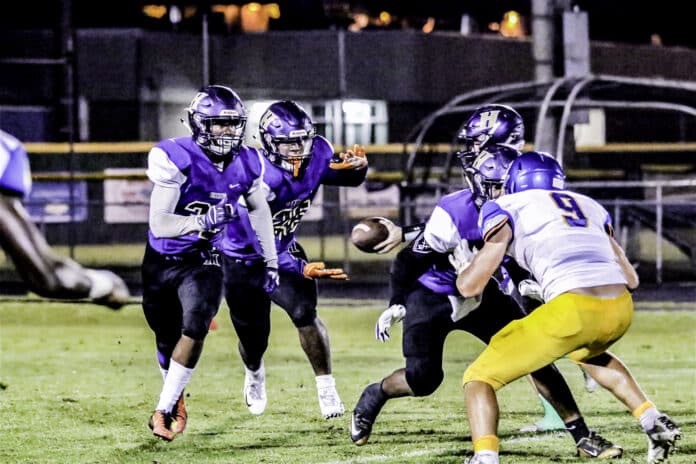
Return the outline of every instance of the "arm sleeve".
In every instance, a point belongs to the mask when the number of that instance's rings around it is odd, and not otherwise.
[[[157,238],[170,237],[175,237],[202,230],[202,227],[196,215],[185,216],[176,214],[174,212],[180,196],[180,191],[178,187],[165,187],[160,184],[155,184],[150,198],[149,225],[152,232]]]
[[[509,213],[501,208],[495,201],[487,201],[481,208],[479,221],[481,234],[485,241],[487,241],[508,223],[513,231],[514,229],[513,222]]]
[[[366,167],[359,169],[347,169],[343,170],[327,169],[322,179],[321,183],[326,185],[345,186],[355,187],[361,185],[365,180],[368,168]]]
[[[165,151],[159,147],[155,146],[150,151],[148,155],[148,163],[147,176],[153,183],[164,187],[179,188],[186,181],[186,177],[176,165],[169,157]]]
[[[266,199],[265,189],[261,188],[255,188],[249,192],[245,199],[249,212],[249,218],[261,247],[265,262],[267,267],[271,267],[278,268],[278,260],[273,227],[272,214]]]

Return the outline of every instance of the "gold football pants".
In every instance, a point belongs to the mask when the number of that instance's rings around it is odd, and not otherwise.
[[[535,371],[566,355],[575,362],[581,362],[594,357],[604,352],[627,331],[631,323],[633,314],[633,301],[628,291],[614,298],[601,298],[570,293],[564,293],[538,308],[528,316],[511,322],[494,335],[489,344],[464,373],[463,382],[480,381],[490,384],[496,390],[520,377]]]

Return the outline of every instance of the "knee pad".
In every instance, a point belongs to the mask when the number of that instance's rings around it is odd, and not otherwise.
[[[444,374],[441,366],[431,361],[424,358],[417,358],[415,359],[407,359],[406,368],[406,379],[415,396],[427,396],[433,393],[439,386],[444,378]]]

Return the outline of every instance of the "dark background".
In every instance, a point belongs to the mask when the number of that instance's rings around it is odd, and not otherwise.
[[[388,11],[395,19],[390,27],[404,27],[403,18],[410,27],[419,28],[429,16],[436,20],[436,30],[459,30],[462,14],[470,15],[476,32],[489,32],[488,23],[500,21],[505,11],[516,10],[529,21],[531,13],[531,0],[433,0],[423,1],[383,0],[361,1],[311,0],[277,0],[281,13],[279,20],[270,20],[270,30],[294,30],[344,27],[352,22],[351,14],[363,11],[374,17],[381,11]],[[687,10],[688,2],[676,0],[648,1],[614,0],[563,0],[556,3],[577,7],[589,14],[590,40],[643,44],[650,43],[652,34],[659,34],[663,45],[696,48],[696,35]],[[72,3],[72,24],[78,28],[113,27],[141,27],[153,29],[172,28],[164,21],[155,21],[144,16],[141,11],[143,4],[186,5],[232,4],[243,5],[247,1],[158,1],[112,0],[108,1],[82,0],[61,1],[53,0],[20,1],[4,2],[0,10],[0,28],[49,28],[55,26],[64,5]],[[200,24],[193,19],[179,24],[179,28],[195,30]]]

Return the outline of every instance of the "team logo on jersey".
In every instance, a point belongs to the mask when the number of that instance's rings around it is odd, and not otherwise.
[[[428,253],[432,251],[432,249],[428,243],[425,239],[424,235],[421,234],[413,243],[412,248],[413,251],[419,253],[424,253],[422,254]]]
[[[290,203],[290,207],[278,211],[273,217],[274,229],[274,233],[277,239],[281,240],[293,233],[297,228],[302,218],[309,208],[311,204],[311,199],[305,199],[303,200],[296,200]]]

